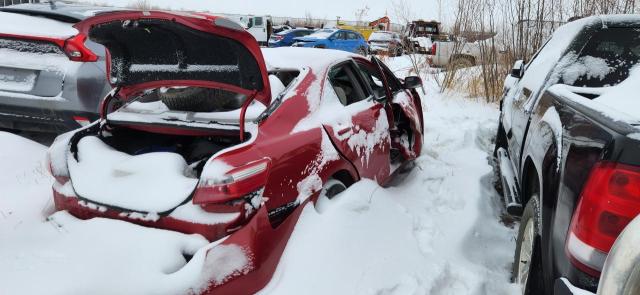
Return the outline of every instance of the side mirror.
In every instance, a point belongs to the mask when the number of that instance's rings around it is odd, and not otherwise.
[[[422,81],[420,77],[416,76],[409,76],[404,79],[404,88],[409,89],[413,89],[418,88],[422,86]]]
[[[514,64],[510,75],[515,78],[519,79],[523,77],[524,73],[524,61],[522,60],[517,60]]]

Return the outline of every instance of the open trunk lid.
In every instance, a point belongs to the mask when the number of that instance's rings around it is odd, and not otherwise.
[[[259,45],[251,35],[234,22],[221,17],[197,15],[184,13],[153,11],[108,12],[87,19],[75,25],[77,29],[87,35],[92,41],[102,44],[108,49],[109,81],[114,86],[129,90],[140,90],[151,87],[194,85],[216,88],[243,94],[248,98],[253,96],[264,105],[269,105],[271,96],[267,70]]]

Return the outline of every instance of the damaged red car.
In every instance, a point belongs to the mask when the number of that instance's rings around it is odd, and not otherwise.
[[[203,236],[213,243],[206,253],[207,267],[215,267],[232,245],[246,259],[244,264],[213,277],[202,293],[229,294],[251,293],[260,290],[269,282],[304,205],[322,198],[328,200],[362,178],[374,179],[383,186],[401,166],[418,157],[422,148],[423,119],[420,99],[415,89],[422,84],[418,77],[399,79],[378,60],[338,51],[300,48],[261,49],[251,35],[233,21],[213,16],[164,12],[123,11],[104,13],[75,25],[85,37],[108,48],[108,79],[114,88],[103,101],[101,119],[88,126],[60,136],[49,150],[50,169],[55,178],[53,194],[56,207],[83,219],[98,217],[122,220],[144,226]]]

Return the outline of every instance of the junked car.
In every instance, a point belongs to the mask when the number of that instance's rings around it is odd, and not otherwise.
[[[376,31],[371,34],[368,41],[370,47],[369,49],[370,53],[375,54],[384,53],[393,56],[400,56],[404,53],[403,47],[402,40],[399,34],[394,32],[386,31]]]
[[[98,118],[100,101],[111,88],[105,78],[104,47],[87,39],[73,27],[74,24],[90,16],[106,11],[113,10],[112,8],[75,5],[58,2],[52,3],[15,5],[0,8],[0,67],[0,128],[16,131],[39,132],[58,134],[86,125]]]
[[[360,179],[370,178],[384,185],[399,168],[419,156],[422,148],[423,121],[420,98],[415,90],[422,83],[418,77],[397,78],[381,61],[344,52],[294,48],[261,49],[250,34],[234,22],[223,18],[161,11],[133,12],[105,13],[77,24],[76,28],[94,42],[104,45],[109,50],[108,77],[114,88],[103,101],[101,119],[90,125],[57,138],[48,153],[50,170],[55,179],[53,196],[56,207],[80,218],[102,217],[121,220],[149,227],[201,235],[213,243],[206,253],[204,268],[222,269],[203,293],[229,294],[252,293],[259,290],[270,280],[302,208],[311,201],[330,205],[332,198]],[[225,259],[241,262],[232,265],[224,264]]]
[[[329,28],[319,30],[314,33],[304,37],[294,38],[294,47],[320,48],[325,49],[333,49],[366,55],[369,50],[369,45],[361,34],[352,30],[338,29],[327,29]]]

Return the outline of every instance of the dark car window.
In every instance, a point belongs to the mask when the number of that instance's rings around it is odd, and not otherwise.
[[[346,33],[342,31],[340,31],[333,35],[334,38],[338,40],[342,40],[346,39]]]
[[[354,40],[355,40],[359,39],[358,35],[355,33],[351,32],[347,32],[347,37],[348,35],[347,39]]]
[[[312,33],[311,31],[298,31],[294,33],[296,37],[301,37],[306,36]]]
[[[346,106],[365,99],[368,97],[368,93],[363,86],[351,62],[347,62],[336,66],[329,71],[329,78],[330,82],[340,102]]]
[[[369,85],[376,99],[381,100],[386,99],[386,91],[385,89],[382,75],[376,66],[367,63],[361,62],[357,62],[359,70],[363,77],[365,83]]]
[[[392,93],[395,93],[404,89],[404,88],[393,72],[383,63],[378,60],[374,58],[374,63],[380,64],[379,65],[384,74],[386,78],[387,83]]]
[[[634,28],[609,28],[600,30],[592,35],[590,39],[583,48],[576,60],[571,62],[566,68],[562,78],[564,83],[580,86],[595,87],[612,86],[618,84],[627,78],[632,67],[636,65],[640,60],[640,29]]]

